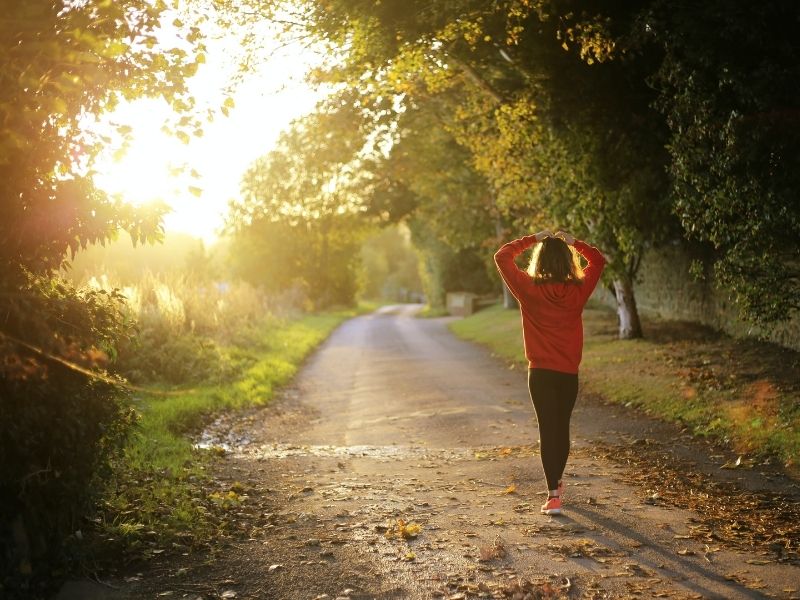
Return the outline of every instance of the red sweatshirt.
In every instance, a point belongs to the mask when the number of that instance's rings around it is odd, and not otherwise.
[[[535,283],[532,277],[516,266],[514,258],[538,242],[533,234],[504,244],[494,256],[495,262],[504,280],[520,306],[525,352],[530,368],[541,368],[568,373],[577,373],[582,356],[583,338],[582,311],[589,297],[596,286],[606,262],[599,250],[579,240],[574,241],[574,247],[589,263],[584,272],[585,277],[582,283]]]

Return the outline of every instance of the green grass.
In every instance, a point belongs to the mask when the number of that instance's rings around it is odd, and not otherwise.
[[[124,551],[141,553],[146,556],[153,551],[153,542],[163,545],[191,546],[208,541],[223,524],[213,516],[214,509],[236,500],[236,492],[214,488],[205,472],[216,451],[195,448],[188,434],[196,432],[216,413],[267,404],[279,388],[289,382],[307,356],[344,320],[374,307],[363,305],[357,310],[346,310],[310,315],[282,322],[273,321],[257,332],[248,336],[248,346],[235,349],[240,359],[251,365],[235,380],[222,384],[195,388],[169,395],[144,395],[136,400],[140,418],[105,496],[101,533],[107,543],[111,539],[119,543]]]
[[[712,437],[743,454],[777,457],[788,466],[796,465],[800,454],[800,392],[796,382],[780,381],[779,373],[787,350],[765,344],[747,356],[742,355],[744,343],[701,328],[667,321],[645,320],[645,331],[652,331],[654,335],[638,340],[616,340],[616,316],[606,308],[589,307],[584,314],[585,339],[581,375],[583,390],[598,394],[610,401],[636,407],[649,414],[687,426],[695,435]],[[464,319],[452,322],[449,327],[460,337],[488,346],[496,355],[522,366],[528,365],[524,356],[519,312],[496,305]],[[747,378],[742,377],[742,370],[750,371]]]
[[[416,316],[420,318],[435,318],[449,315],[449,313],[445,307],[433,307],[427,304],[418,312],[417,312]]]
[[[466,318],[454,321],[449,324],[452,331],[461,337],[487,346],[497,355],[507,360],[521,364],[526,364],[523,353],[523,342],[519,312],[515,310],[506,310],[501,305],[497,304],[476,313]]]

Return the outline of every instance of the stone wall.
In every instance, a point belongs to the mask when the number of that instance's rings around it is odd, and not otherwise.
[[[758,336],[760,332],[752,326],[738,319],[736,306],[726,293],[715,289],[710,283],[710,276],[704,281],[696,281],[688,270],[693,259],[703,259],[702,254],[678,243],[650,251],[644,255],[635,289],[637,304],[642,315],[698,322],[726,332],[737,337]],[[768,340],[800,351],[800,319],[796,318],[776,328],[766,336]],[[596,294],[597,298],[615,308],[616,303],[612,294],[604,290]]]

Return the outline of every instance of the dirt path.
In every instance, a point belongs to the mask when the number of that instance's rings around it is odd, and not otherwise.
[[[580,396],[573,421],[573,451],[567,468],[564,517],[540,516],[544,484],[537,450],[538,436],[523,373],[490,356],[485,350],[455,338],[446,328],[446,319],[412,319],[415,307],[397,306],[348,321],[313,355],[293,384],[271,407],[218,421],[209,433],[232,448],[217,464],[219,485],[232,491],[228,513],[239,534],[222,538],[214,551],[155,562],[116,583],[115,598],[253,598],[303,600],[318,598],[622,598],[800,598],[797,540],[774,514],[798,507],[798,486],[776,474],[718,469],[729,457],[681,435],[680,431],[627,410]],[[710,508],[716,503],[733,502],[733,514],[712,521]],[[693,502],[672,506],[684,496]]]

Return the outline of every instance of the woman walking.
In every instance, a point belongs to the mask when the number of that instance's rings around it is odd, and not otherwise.
[[[605,265],[605,259],[599,250],[565,232],[552,233],[546,230],[506,243],[493,257],[503,279],[520,304],[525,354],[529,362],[528,381],[529,391],[536,413],[540,435],[540,454],[548,489],[548,500],[541,508],[542,514],[560,514],[563,491],[562,477],[570,450],[569,424],[578,389],[578,368],[581,360],[583,343],[582,311],[597,283]],[[534,253],[527,273],[516,266],[515,258],[534,245]],[[587,268],[581,269],[578,253],[588,262]]]

